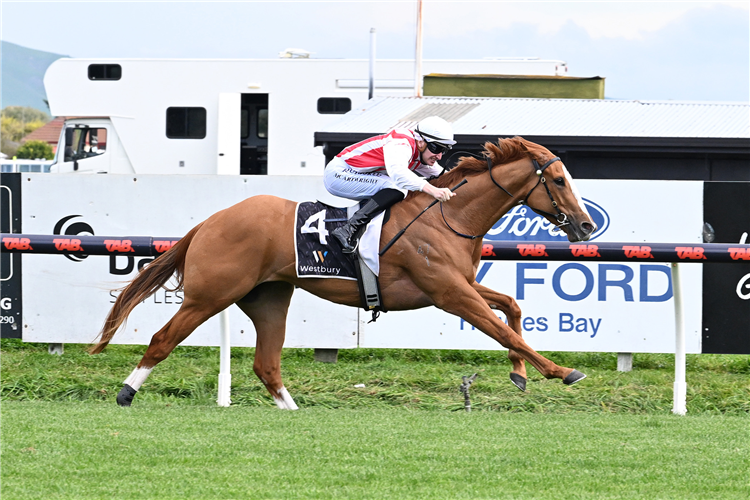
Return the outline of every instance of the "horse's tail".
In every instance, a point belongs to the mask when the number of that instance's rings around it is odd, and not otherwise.
[[[135,307],[161,287],[175,274],[177,281],[175,289],[182,288],[184,277],[185,256],[192,240],[200,227],[202,223],[195,227],[166,252],[149,264],[121,291],[107,317],[101,332],[98,344],[89,349],[89,353],[94,354],[100,353],[107,345]]]

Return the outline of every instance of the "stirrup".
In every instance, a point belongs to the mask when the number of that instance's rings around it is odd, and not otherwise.
[[[347,255],[352,255],[356,254],[358,249],[359,243],[359,238],[357,238],[353,247],[349,246],[345,247],[342,247],[342,253],[346,254]]]
[[[335,237],[341,248],[343,253],[348,255],[350,254],[354,254],[358,248],[359,240],[354,234],[353,236],[354,240],[353,244],[354,245],[350,244],[349,238],[345,235],[340,235],[340,233],[345,231],[339,231],[346,226],[342,226],[336,229],[331,233]],[[342,243],[342,239],[344,240]]]

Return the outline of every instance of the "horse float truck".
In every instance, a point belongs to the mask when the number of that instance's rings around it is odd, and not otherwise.
[[[378,60],[372,73],[368,59],[318,59],[306,57],[281,57],[277,59],[216,60],[194,59],[100,59],[62,58],[51,64],[43,78],[52,115],[66,117],[51,173],[73,173],[281,175],[322,175],[325,164],[323,148],[314,146],[314,133],[338,120],[342,114],[355,110],[369,100],[371,82],[377,96],[410,96],[415,94],[415,60]],[[423,74],[480,74],[564,76],[567,72],[566,62],[533,58],[490,58],[477,60],[426,60],[422,62]]]

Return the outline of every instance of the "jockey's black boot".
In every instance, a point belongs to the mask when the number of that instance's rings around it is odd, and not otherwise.
[[[354,214],[345,224],[332,231],[332,235],[334,236],[341,246],[343,253],[350,254],[356,250],[358,240],[367,224],[378,214],[383,210],[374,199],[370,199],[358,210]]]
[[[358,210],[353,215],[345,224],[333,230],[332,234],[341,246],[343,253],[348,254],[354,253],[357,247],[359,238],[363,233],[366,226],[372,219],[386,209],[404,198],[404,194],[397,190],[393,189],[383,189],[377,193],[370,199]]]

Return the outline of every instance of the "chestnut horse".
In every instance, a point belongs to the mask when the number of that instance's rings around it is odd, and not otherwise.
[[[513,206],[523,202],[566,232],[569,241],[586,241],[596,229],[563,163],[543,147],[518,137],[485,144],[484,157],[463,157],[454,169],[431,181],[437,187],[451,187],[463,180],[467,181],[454,198],[437,209],[427,210],[381,258],[379,278],[384,309],[394,311],[434,306],[460,317],[507,348],[513,365],[510,379],[523,391],[526,385],[526,359],[546,378],[559,378],[569,385],[586,377],[580,371],[559,366],[536,352],[522,339],[521,310],[514,299],[484,287],[475,281],[484,234]],[[126,380],[117,400],[120,405],[129,406],[148,374],[203,322],[234,303],[253,321],[258,336],[253,369],[281,409],[298,409],[282,382],[280,364],[287,312],[295,286],[335,303],[360,307],[360,295],[355,281],[296,277],[294,239],[296,202],[259,194],[215,214],[192,229],[168,251],[142,270],[120,293],[107,318],[98,343],[90,352],[101,353],[135,306],[176,276],[178,286],[184,289],[184,300],[175,316],[154,335],[140,363]],[[421,192],[412,192],[401,202],[392,207],[389,221],[382,227],[381,248],[420,214],[433,198]],[[499,309],[507,315],[507,326],[491,309]],[[417,249],[430,245],[429,262]]]

